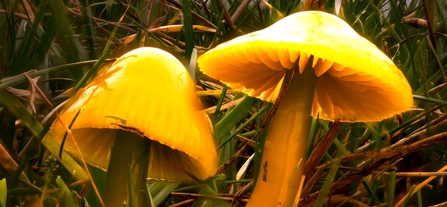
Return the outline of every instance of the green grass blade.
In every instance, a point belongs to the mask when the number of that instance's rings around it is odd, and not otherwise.
[[[395,171],[391,171],[388,176],[388,180],[386,190],[386,199],[387,207],[392,207],[394,203],[395,191],[396,177],[396,173]]]
[[[337,152],[341,153],[344,156],[351,154],[350,153],[346,148],[339,140],[338,138],[335,138],[333,142],[334,146],[337,148]]]
[[[106,184],[106,179],[107,173],[102,169],[98,168],[88,165],[89,172],[100,195],[104,195],[104,194],[106,187],[105,182]],[[85,200],[89,201],[90,206],[101,206],[101,202],[98,197],[95,191],[89,190],[85,196]]]
[[[417,193],[418,207],[423,207],[422,202],[422,197],[420,189]]]
[[[221,95],[220,96],[218,100],[216,105],[216,109],[214,113],[215,117],[217,118],[219,116],[221,107],[223,102],[225,98],[225,96],[228,88],[225,84],[225,86],[223,86]]]
[[[63,157],[61,158],[55,156],[68,171],[78,180],[89,180],[89,177],[84,169],[68,154],[64,151],[63,153]],[[48,135],[42,139],[42,143],[53,155],[57,155],[59,153],[60,145],[53,140],[50,135]]]
[[[329,172],[324,181],[324,183],[319,195],[314,205],[316,207],[322,207],[325,203],[327,198],[328,199],[329,198],[329,194],[331,187],[332,184],[339,167],[342,159],[338,158],[336,159],[335,159]]]
[[[312,149],[315,142],[315,139],[319,139],[315,135],[317,124],[317,122],[318,118],[316,118],[312,117],[312,121],[310,127],[308,140],[307,144],[307,148],[305,149]],[[309,158],[311,154],[312,150],[307,150],[306,157],[307,158]]]
[[[17,98],[4,90],[5,89],[0,89],[0,102],[10,110],[16,117],[20,118],[22,122],[30,131],[33,134],[40,139],[42,139],[44,131],[44,129],[42,125],[37,121],[35,117],[31,115]]]
[[[172,182],[160,181],[150,180],[152,181],[148,181],[146,185],[148,190],[148,195],[152,198],[153,204],[152,206],[157,206],[161,204],[166,198],[172,192],[182,183],[180,182]]]
[[[447,11],[445,5],[444,7],[445,3],[443,0],[435,0],[436,4],[436,8],[437,8],[439,13],[442,14],[439,16],[443,17],[446,17],[447,15]],[[441,23],[442,21],[442,26],[445,28],[447,28],[447,20],[444,18],[440,18]]]
[[[55,25],[50,23],[46,24],[42,23],[44,17],[48,11],[49,0],[44,0],[40,2],[38,11],[33,22],[23,25],[25,28],[23,32],[18,31],[14,33],[16,25],[13,24],[13,15],[10,15],[11,18],[7,18],[9,28],[5,31],[10,31],[11,37],[7,37],[11,40],[9,59],[6,61],[7,63],[3,73],[7,76],[13,76],[24,72],[32,68],[36,68],[43,60],[47,52],[56,33]],[[46,25],[43,29],[41,25]],[[33,47],[29,46],[33,45]]]
[[[366,179],[364,179],[361,181],[366,190],[368,194],[370,199],[370,203],[374,204],[374,203],[379,200],[378,199],[370,185],[364,180]]]
[[[418,89],[413,93],[416,95],[421,95],[425,93],[427,91],[435,86],[434,83],[438,82],[442,78],[443,72],[443,71],[447,69],[447,65],[444,65],[442,69],[439,70],[435,73],[421,85],[419,89]]]
[[[147,199],[149,202],[150,206],[157,206],[154,201],[151,191],[149,188],[149,187],[146,183],[147,197],[148,197]]]
[[[81,59],[81,54],[83,51],[80,44],[78,39],[76,38],[69,19],[65,16],[66,8],[63,0],[50,0],[50,6],[52,13],[53,17],[56,22],[61,43],[61,46],[65,54],[66,62],[79,62]],[[74,80],[79,81],[83,76],[83,70],[73,70],[72,73]]]
[[[266,105],[263,107],[258,111],[254,114],[246,121],[229,135],[228,137],[219,144],[218,149],[219,149],[222,147],[235,136],[243,130],[247,125],[251,123],[270,106]]]
[[[51,73],[68,69],[73,69],[75,70],[80,68],[77,68],[81,66],[92,65],[98,63],[100,65],[102,63],[100,58],[100,60],[94,60],[82,61],[74,63],[65,64],[57,66],[51,67],[33,72],[28,72],[27,75],[31,78],[33,78]],[[4,89],[11,86],[27,81],[26,75],[22,74],[9,79],[3,79],[1,84],[0,85],[0,89]],[[111,59],[106,59],[102,61],[107,62],[115,61],[114,57]]]
[[[193,48],[192,52],[191,53],[190,63],[188,67],[188,71],[190,76],[191,76],[192,80],[195,80],[195,74],[197,66],[197,57],[198,59],[197,49]]]
[[[81,12],[83,16],[83,22],[82,26],[84,30],[85,35],[82,36],[85,37],[87,46],[87,52],[89,59],[93,59],[95,54],[95,45],[96,43],[94,34],[95,34],[94,30],[95,31],[93,22],[91,17],[92,15],[92,11],[88,0],[81,0],[80,2],[79,0],[80,8]]]
[[[257,99],[252,97],[246,96],[243,100],[222,118],[215,126],[215,135],[214,133],[216,143],[222,143],[223,140],[236,125],[237,124],[249,113],[251,108],[255,103]]]
[[[74,90],[75,92],[86,85],[88,81],[89,80],[96,75],[97,72],[102,64],[107,58],[111,53],[112,52],[105,52],[100,58],[99,60],[95,62],[91,69],[84,75],[76,85],[74,88]]]
[[[205,197],[193,203],[194,204],[190,207],[198,207],[209,206],[220,207],[224,207],[228,206],[228,203],[226,202],[212,199],[208,199]],[[208,196],[212,197],[213,196],[218,196],[215,190],[208,186],[206,186],[201,188],[199,194]]]
[[[417,95],[413,95],[413,96],[415,100],[419,100],[432,103],[439,105],[447,105],[447,101],[445,101],[433,98]]]
[[[129,170],[132,166],[132,163],[144,154],[145,146],[144,141],[148,141],[147,140],[134,133],[121,130],[118,130],[110,153],[110,159],[107,171],[106,186],[107,186],[104,198],[105,204],[107,206],[116,206],[123,203],[125,201],[130,204],[130,199],[135,199],[128,196],[133,193],[128,190],[134,188],[134,182],[129,183]]]
[[[27,157],[22,157],[22,161],[21,159],[20,162],[12,177],[10,185],[12,187],[10,188],[17,187],[18,181],[19,183],[19,178],[21,174],[25,168],[28,164],[28,160],[29,161]]]
[[[194,45],[194,40],[193,25],[191,9],[191,0],[182,0],[183,24],[183,28],[185,39],[185,45],[186,43],[185,50],[185,54],[188,60],[189,58],[190,60]]]
[[[128,206],[131,207],[135,207],[136,205],[135,199],[136,195],[135,192],[135,188],[132,186],[133,182],[132,173],[132,169],[130,165],[129,165],[127,169],[127,175],[128,191],[128,195],[129,199]]]
[[[6,178],[2,178],[4,179],[0,180],[0,207],[6,207],[7,190],[7,185]]]
[[[12,53],[12,48],[14,48],[15,41],[11,38],[7,38],[9,37],[14,37],[15,35],[15,30],[13,29],[8,29],[10,28],[14,28],[13,21],[10,14],[9,10],[5,10],[4,16],[0,20],[0,31],[9,31],[0,33],[0,45],[5,45],[2,47],[0,47],[0,54],[5,57],[7,56],[5,55]],[[10,8],[10,1],[1,1],[3,8]],[[10,47],[6,47],[9,43]]]
[[[246,117],[250,112],[251,107],[255,104],[257,98],[246,96],[240,103],[229,111],[225,115],[214,127],[214,136],[215,142],[218,146],[218,165],[222,164],[231,157],[234,152],[233,148],[232,143],[227,141],[232,139],[235,135],[233,131],[242,119]]]
[[[59,176],[57,179],[56,177],[56,184],[57,184],[60,189],[61,187],[62,193],[62,198],[61,200],[64,205],[62,206],[73,207],[77,207],[76,201],[73,194],[72,194],[70,190],[65,183]]]
[[[80,80],[76,85],[74,88],[74,92],[85,86],[90,79],[96,75],[102,64],[106,59],[112,52],[111,52],[110,48],[112,44],[112,40],[114,39],[117,32],[118,28],[119,27],[115,26],[112,32],[105,45],[100,58],[87,73]],[[119,22],[123,21],[124,15],[124,14],[120,18]],[[128,6],[125,11],[125,15],[130,7]]]
[[[408,201],[410,200],[411,196],[412,195],[414,190],[415,190],[416,186],[417,185],[412,185],[407,194],[405,197],[405,199],[402,204],[401,206],[407,206]]]

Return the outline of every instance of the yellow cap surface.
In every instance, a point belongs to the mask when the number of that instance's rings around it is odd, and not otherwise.
[[[341,19],[328,13],[316,11],[307,11],[293,14],[262,30],[245,35],[219,45],[201,56],[198,60],[200,70],[207,75],[220,81],[235,89],[267,101],[273,101],[277,98],[286,69],[292,69],[296,64],[305,65],[310,55],[314,56],[313,66],[318,79],[314,99],[312,115],[331,120],[339,118],[343,121],[375,121],[390,117],[398,113],[409,110],[413,104],[412,91],[408,82],[402,73],[386,55],[373,44],[359,35],[346,23]],[[305,68],[300,67],[300,73]]]
[[[101,69],[98,74],[89,85],[79,91],[69,101],[60,115],[67,127],[78,111],[80,112],[72,128],[73,134],[86,160],[90,163],[102,168],[107,169],[112,144],[118,129],[131,132],[158,142],[151,145],[151,154],[149,172],[150,178],[173,180],[176,176],[171,172],[172,165],[178,165],[190,172],[200,179],[204,179],[215,174],[217,165],[216,160],[217,155],[208,120],[205,113],[199,112],[200,102],[194,91],[194,84],[184,66],[172,55],[162,50],[155,48],[139,48],[124,55],[112,64]],[[65,131],[60,122],[56,120],[53,124],[47,136],[51,136],[59,142],[63,138]],[[77,152],[69,137],[64,148],[73,154]]]

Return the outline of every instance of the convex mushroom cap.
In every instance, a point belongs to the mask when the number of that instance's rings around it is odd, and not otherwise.
[[[325,119],[333,120],[338,118],[344,121],[378,121],[411,109],[413,102],[411,87],[402,73],[388,57],[373,44],[356,33],[349,25],[339,18],[327,13],[315,11],[308,11],[293,14],[262,30],[244,35],[222,44],[207,52],[198,59],[199,68],[205,74],[222,82],[235,89],[267,101],[274,101],[278,96],[286,70],[293,68],[297,63],[299,67],[299,72],[302,73],[311,54],[314,58],[312,64],[317,79],[312,110],[312,115]]]
[[[216,160],[217,155],[211,132],[209,121],[204,112],[200,112],[200,102],[194,91],[194,84],[184,66],[172,55],[162,50],[155,48],[139,48],[127,53],[110,65],[101,69],[96,77],[84,88],[79,90],[69,101],[60,115],[65,125],[69,125],[79,111],[71,130],[84,157],[88,163],[104,169],[108,168],[110,150],[118,130],[128,131],[150,139],[157,142],[151,143],[148,175],[148,179],[173,180],[181,180],[188,179],[187,175],[179,169],[183,169],[200,179],[205,179],[215,174],[217,165]],[[56,120],[47,134],[60,143],[66,131],[60,122]],[[68,136],[64,148],[75,157],[79,157],[74,144]]]

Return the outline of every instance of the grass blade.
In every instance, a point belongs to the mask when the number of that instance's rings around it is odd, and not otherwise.
[[[395,192],[396,177],[396,173],[397,172],[393,171],[389,173],[388,178],[387,186],[386,191],[386,199],[387,207],[392,207],[394,202]]]
[[[190,60],[194,45],[194,38],[192,17],[191,6],[191,1],[189,0],[182,0],[183,23],[183,27],[185,39],[185,45],[186,43],[185,50],[185,54],[188,60],[189,58]]]
[[[62,191],[62,200],[64,204],[63,206],[72,207],[76,207],[78,206],[75,199],[73,194],[72,194],[70,190],[63,180],[59,177],[57,178],[56,179],[56,183]]]
[[[172,182],[160,181],[150,180],[152,181],[148,181],[146,185],[147,187],[148,193],[148,197],[149,195],[151,199],[150,199],[153,203],[152,207],[153,206],[157,206],[161,204],[166,198],[172,192],[182,183],[180,182]]]
[[[1,181],[0,179],[0,207],[6,207],[7,190],[7,183],[5,178],[4,177]]]
[[[61,46],[63,49],[67,62],[79,62],[81,59],[81,52],[82,50],[81,45],[75,35],[71,26],[71,23],[65,15],[67,10],[62,0],[50,0],[50,7],[60,35],[61,42]],[[83,75],[82,69],[72,71],[73,78],[77,81],[81,79]]]
[[[0,102],[10,110],[15,116],[19,118],[22,122],[31,132],[33,134],[40,140],[43,137],[44,133],[44,129],[42,125],[37,121],[35,117],[30,114],[18,99],[3,89],[0,89]]]
[[[329,196],[329,193],[336,174],[340,165],[341,161],[341,158],[335,158],[331,168],[328,174],[325,179],[323,186],[319,195],[314,205],[316,207],[322,207],[325,203],[327,198],[328,200]]]

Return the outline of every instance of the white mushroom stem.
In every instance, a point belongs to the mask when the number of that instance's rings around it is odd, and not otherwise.
[[[247,205],[248,207],[263,206],[284,206],[288,207],[292,206],[298,191],[304,167],[307,142],[311,120],[311,113],[316,82],[317,78],[312,67],[312,58],[310,58],[306,65],[302,75],[297,70],[287,91],[283,97],[277,110],[270,123],[263,151],[261,166],[254,191]]]

